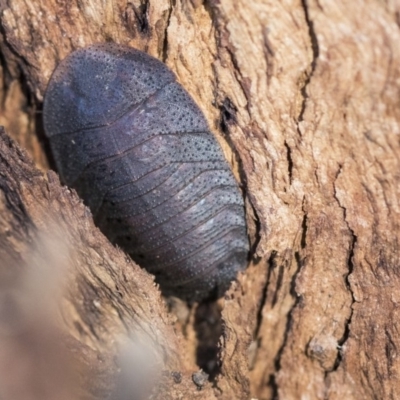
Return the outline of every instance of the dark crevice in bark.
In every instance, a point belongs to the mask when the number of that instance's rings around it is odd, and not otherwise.
[[[222,131],[225,135],[229,133],[229,127],[236,124],[237,123],[237,119],[236,115],[237,111],[237,108],[231,100],[227,97],[223,100],[223,101],[221,105],[219,106],[220,112],[220,127]]]
[[[267,296],[269,289],[271,275],[272,271],[276,268],[276,259],[277,253],[276,251],[272,251],[270,256],[268,260],[268,264],[267,277],[265,284],[262,289],[260,302],[257,308],[257,321],[254,334],[254,339],[257,340],[261,326],[263,318],[262,312],[264,307],[267,300]]]
[[[143,1],[145,2],[141,2],[140,6],[136,7],[132,4],[134,8],[135,15],[137,19],[139,31],[144,35],[148,34],[149,30],[148,13],[149,6],[149,2],[147,1]]]
[[[278,300],[278,295],[280,290],[282,286],[284,274],[284,266],[282,265],[279,266],[277,281],[276,283],[276,287],[271,303],[271,307],[273,307],[277,304]]]
[[[325,379],[330,372],[336,371],[339,367],[342,361],[343,357],[342,349],[344,345],[348,339],[350,334],[350,327],[353,315],[353,305],[355,301],[354,294],[349,280],[349,276],[353,273],[354,267],[354,250],[357,244],[357,238],[347,219],[347,211],[345,207],[341,204],[339,199],[337,196],[335,183],[334,184],[334,197],[339,206],[343,212],[343,217],[348,229],[350,236],[350,242],[348,252],[348,257],[347,261],[348,271],[345,277],[345,283],[348,290],[351,296],[352,300],[350,307],[350,314],[346,322],[344,327],[344,331],[342,337],[338,341],[338,350],[336,358],[333,366],[331,370],[325,372]],[[342,167],[340,164],[338,171],[336,175],[335,182],[340,175],[342,171]]]
[[[287,152],[288,170],[289,182],[291,185],[292,181],[293,163],[291,152],[291,149],[285,140],[284,144],[286,148]]]
[[[6,97],[7,99],[6,93],[9,83],[12,79],[11,75],[8,69],[8,66],[6,60],[2,51],[0,51],[0,67],[3,73],[2,74],[2,80],[1,85],[2,91],[0,99],[1,103],[0,104],[0,106],[3,110],[5,106]]]
[[[307,0],[301,0],[301,1],[305,16],[305,20],[308,27],[308,31],[311,43],[312,51],[313,55],[310,67],[312,68],[308,75],[301,89],[300,89],[303,99],[302,103],[301,110],[297,119],[299,122],[303,121],[304,112],[305,112],[307,97],[308,99],[307,89],[315,70],[318,57],[319,57],[319,47],[316,33],[313,22],[310,18]]]
[[[218,52],[226,51],[231,61],[231,68],[234,75],[243,92],[244,95],[248,102],[246,109],[251,117],[251,106],[250,83],[246,81],[241,72],[238,61],[235,54],[234,47],[230,43],[228,39],[230,36],[226,29],[227,22],[224,15],[220,12],[219,6],[219,2],[214,0],[204,0],[204,9],[209,14],[215,28],[215,37],[216,39]]]
[[[37,98],[32,90],[26,74],[25,73],[24,65],[29,65],[23,56],[14,51],[13,46],[6,41],[6,33],[0,19],[0,36],[3,36],[3,42],[0,41],[0,65],[3,69],[4,80],[3,83],[3,98],[1,99],[4,103],[7,99],[7,92],[10,85],[13,81],[17,80],[24,98],[24,102],[21,107],[21,111],[26,114],[27,118],[31,121],[30,125],[32,126],[32,134],[35,134],[51,169],[55,169],[55,165],[54,160],[51,154],[49,142],[44,132],[42,117],[42,102]],[[7,62],[1,45],[7,47],[7,52],[11,52],[15,59]],[[5,104],[3,103],[0,108],[4,109]]]
[[[219,125],[221,130],[224,134],[224,137],[231,150],[236,162],[237,162],[240,180],[240,183],[246,183],[246,176],[244,171],[243,164],[236,146],[230,135],[230,128],[237,123],[236,115],[237,109],[233,102],[229,98],[225,98],[221,105],[219,106],[220,114],[220,118]],[[259,219],[255,208],[252,204],[255,218],[256,218],[256,236],[255,245],[252,246],[252,250],[250,252],[250,256],[253,255],[258,243],[260,239],[260,228]],[[247,190],[242,187],[243,192]]]
[[[388,375],[391,376],[395,377],[395,375],[393,375],[392,369],[396,367],[395,360],[397,356],[398,350],[396,343],[396,341],[393,337],[393,335],[390,330],[392,329],[388,327],[385,327],[385,332],[384,330],[386,340],[385,341],[385,352],[386,356],[387,364]]]
[[[244,198],[247,192],[246,187],[246,175],[243,167],[243,163],[236,145],[234,141],[231,139],[230,128],[237,123],[236,115],[237,109],[233,102],[229,98],[225,98],[221,105],[219,106],[220,112],[220,119],[219,123],[221,131],[224,133],[224,137],[231,150],[236,162],[237,163],[240,181],[239,183],[243,193],[242,192]],[[256,236],[249,255],[250,259],[252,257],[260,240],[260,222],[258,217],[256,208],[254,207],[252,199],[249,197],[249,201],[252,206],[256,225]]]
[[[214,3],[214,0],[204,0],[203,3],[204,10],[208,13],[209,17],[213,24],[218,20],[215,15],[214,10],[215,5],[211,3]],[[217,34],[217,29],[216,32]]]
[[[240,154],[235,143],[232,139],[230,133],[230,127],[236,124],[236,108],[234,104],[227,98],[226,98],[220,108],[221,115],[220,116],[220,130],[224,133],[224,137],[231,150],[234,157],[238,165],[238,169],[239,173],[240,181],[242,183],[246,182],[246,176],[244,172],[243,164],[241,159]]]
[[[50,146],[50,142],[48,138],[45,133],[43,119],[43,112],[42,114],[43,107],[43,103],[37,103],[34,116],[35,124],[35,132],[41,147],[46,157],[46,160],[50,169],[54,171],[57,171],[56,163]]]
[[[300,253],[297,251],[295,254],[295,259],[297,266],[297,268],[292,278],[291,283],[290,293],[295,299],[294,303],[288,314],[283,340],[281,347],[280,347],[274,360],[275,372],[275,376],[280,371],[281,367],[281,359],[288,340],[289,334],[291,330],[293,321],[293,313],[296,308],[301,300],[301,296],[298,295],[295,289],[296,281],[298,275],[303,265],[304,260],[301,257]],[[273,390],[274,394],[273,399],[279,400],[277,387],[271,386]],[[276,382],[275,377],[271,382]]]
[[[270,374],[269,379],[267,384],[271,389],[271,400],[279,400],[278,388],[279,388],[274,374]]]
[[[212,20],[216,26],[216,39],[218,52],[223,53],[224,49],[229,56],[231,63],[230,69],[232,72],[243,93],[243,94],[247,101],[246,109],[251,119],[253,119],[251,113],[251,107],[252,97],[250,93],[251,81],[242,75],[241,69],[235,53],[236,47],[230,43],[229,38],[230,38],[230,34],[226,27],[227,25],[226,16],[221,13],[219,9],[219,2],[214,0],[210,0],[206,2],[210,11]],[[221,57],[222,60],[224,57]]]
[[[307,215],[308,214],[304,213],[302,224],[302,234],[300,244],[302,249],[304,249],[306,247],[306,243],[307,227]],[[304,212],[304,209],[303,210]]]
[[[170,24],[170,20],[172,12],[173,6],[172,2],[171,1],[170,6],[167,12],[166,21],[166,26],[165,30],[163,43],[162,50],[162,60],[165,64],[168,56],[168,29]]]
[[[288,315],[282,344],[278,351],[276,356],[274,360],[275,372],[275,377],[269,381],[273,383],[270,388],[273,390],[273,400],[279,400],[278,389],[275,378],[281,367],[281,359],[288,340],[289,334],[291,330],[293,321],[293,313],[303,298],[296,292],[296,281],[299,274],[304,264],[304,259],[301,254],[301,251],[295,251],[294,257],[297,267],[291,279],[290,292],[294,299],[294,302],[292,306],[287,315]],[[304,209],[304,198],[303,201],[303,210],[304,214],[302,224],[302,233],[300,241],[300,246],[302,251],[306,246],[307,224],[307,214]]]
[[[1,19],[0,21],[0,45],[0,66],[3,70],[3,82],[2,82],[4,101],[7,96],[7,91],[9,87],[14,80],[18,81],[21,87],[21,90],[26,98],[26,102],[22,110],[27,113],[30,107],[31,107],[35,104],[35,100],[31,90],[30,90],[23,66],[29,64],[25,58],[16,52],[12,46],[6,39],[6,32],[4,28],[1,24]],[[8,52],[13,55],[13,60],[8,62],[4,51]]]
[[[352,306],[355,301],[353,292],[351,288],[351,285],[348,278],[353,271],[354,267],[353,261],[354,253],[354,249],[356,245],[357,241],[357,237],[351,229],[349,228],[352,236],[349,250],[348,265],[348,273],[345,278],[346,285],[351,294],[352,298],[352,304],[350,310],[350,315],[345,325],[344,330],[343,336],[338,340],[338,352],[333,367],[331,371],[327,371],[326,376],[330,372],[336,371],[341,363],[343,358],[342,348],[345,343],[348,339],[350,334],[350,327],[352,319],[353,314],[353,310]]]
[[[230,48],[229,43],[225,48],[230,57],[230,58],[235,76],[236,79],[241,88],[244,95],[247,101],[247,104],[246,109],[249,114],[250,118],[251,116],[251,96],[249,92],[249,87],[248,83],[246,86],[245,80],[240,69],[239,64],[236,58],[234,51]],[[221,44],[218,45],[221,46]]]
[[[3,38],[2,45],[6,47],[9,52],[10,57],[11,61],[16,63],[16,67],[15,69],[17,74],[14,78],[19,80],[22,86],[22,90],[27,97],[27,101],[29,105],[34,103],[33,99],[35,91],[33,87],[35,85],[27,78],[33,75],[33,71],[39,68],[35,65],[31,64],[27,57],[22,54],[22,52],[18,51],[8,39],[6,30],[3,25],[1,12],[3,8],[0,3],[0,34]],[[0,46],[0,51],[3,52],[4,51]],[[33,27],[31,31],[34,31]]]
[[[131,33],[132,37],[135,37],[137,31],[142,36],[149,36],[151,32],[151,28],[149,24],[148,18],[149,2],[148,0],[141,0],[139,6],[135,6],[132,2],[128,2],[123,17],[123,22],[127,30]]]
[[[254,219],[254,236],[253,238],[251,234],[250,236],[250,246],[249,259],[253,261],[255,263],[253,264],[258,264],[261,259],[260,257],[256,255],[256,251],[259,243],[261,239],[261,223],[257,213],[257,211],[250,199],[249,199],[248,203],[250,206],[253,212]]]
[[[203,302],[198,305],[195,312],[195,316],[194,327],[198,341],[196,351],[196,363],[208,376],[209,381],[214,382],[215,378],[220,374],[219,349],[219,341],[222,334],[222,324],[221,309],[218,302],[212,301],[208,302]]]

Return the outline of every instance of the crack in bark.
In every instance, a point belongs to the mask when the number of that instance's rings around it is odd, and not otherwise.
[[[347,260],[348,271],[344,279],[347,288],[350,293],[352,301],[350,307],[350,314],[345,324],[344,328],[344,332],[342,336],[337,342],[338,352],[333,367],[325,372],[325,380],[330,373],[336,371],[339,367],[343,359],[342,349],[344,345],[348,339],[350,335],[350,326],[352,321],[353,313],[353,304],[355,303],[355,299],[354,295],[349,278],[350,274],[352,274],[354,269],[354,265],[353,261],[354,255],[354,250],[357,243],[357,237],[354,231],[351,227],[347,218],[347,210],[345,206],[341,204],[340,200],[337,195],[336,186],[336,182],[342,171],[342,165],[340,165],[334,181],[334,197],[338,205],[343,211],[343,218],[351,237],[350,243],[348,251],[349,254]]]
[[[217,378],[221,373],[221,364],[220,360],[221,354],[221,349],[219,348],[219,344],[222,333],[222,327],[224,322],[221,315],[222,309],[216,301],[205,301],[198,304],[194,313],[194,321],[193,328],[197,339],[197,343],[195,353],[197,366],[208,375],[208,382],[215,383]]]
[[[35,93],[34,86],[30,80],[28,80],[28,76],[32,76],[39,70],[38,66],[29,61],[28,56],[23,54],[20,50],[19,52],[17,46],[21,43],[10,40],[6,27],[3,20],[3,13],[5,9],[13,9],[9,5],[1,4],[0,2],[0,34],[3,38],[3,43],[11,53],[13,57],[19,68],[20,72],[27,84],[30,90],[29,89],[28,93]],[[35,31],[34,27],[30,24],[28,24],[30,28],[29,30],[30,36]],[[36,71],[32,74],[26,70],[30,68]],[[35,38],[31,37],[31,43],[34,43],[34,39]]]
[[[0,87],[2,92],[0,96],[0,106],[3,111],[5,108],[7,96],[7,89],[9,86],[9,82],[13,81],[12,80],[11,74],[8,68],[8,66],[4,55],[2,51],[0,51],[0,70],[2,70]],[[1,44],[2,36],[1,32],[1,28],[0,30],[0,46]]]
[[[268,267],[267,278],[261,292],[262,293],[259,306],[258,305],[257,320],[256,326],[254,332],[254,336],[255,340],[258,340],[258,336],[261,326],[263,318],[262,311],[267,301],[267,294],[269,289],[271,274],[273,270],[276,266],[276,260],[277,252],[273,249],[267,263]]]
[[[279,400],[278,387],[276,380],[276,374],[280,371],[281,367],[281,359],[288,340],[290,330],[292,326],[293,320],[293,314],[299,303],[301,302],[302,298],[296,291],[295,287],[297,278],[304,264],[305,257],[301,257],[300,251],[296,251],[294,255],[297,266],[297,268],[292,277],[290,285],[290,293],[293,297],[295,299],[293,304],[287,315],[288,315],[285,330],[284,332],[282,344],[278,351],[274,360],[275,372],[273,376],[271,374],[270,378],[269,383],[273,392],[272,399]],[[306,246],[307,222],[307,213],[304,209],[304,197],[303,199],[303,211],[302,232],[300,242],[300,247],[302,251]]]
[[[295,289],[296,280],[298,275],[302,268],[304,259],[301,259],[300,252],[296,251],[295,254],[295,259],[297,264],[297,268],[292,278],[290,286],[290,292],[295,300],[288,314],[285,330],[284,332],[282,344],[277,353],[274,360],[275,371],[273,379],[271,377],[270,382],[273,383],[270,388],[273,390],[273,394],[272,399],[279,400],[278,387],[276,381],[276,377],[277,373],[281,370],[281,359],[288,340],[289,334],[291,330],[292,325],[293,321],[293,312],[297,307],[301,300],[301,296],[298,295]]]
[[[204,9],[210,16],[212,23],[215,28],[215,36],[217,47],[217,51],[219,54],[223,48],[227,53],[231,62],[231,67],[233,74],[241,89],[247,101],[247,105],[245,107],[250,117],[251,115],[251,97],[248,83],[246,83],[246,79],[242,74],[234,49],[229,39],[230,34],[226,27],[227,25],[226,16],[222,14],[221,10],[219,8],[219,1],[213,0],[204,0]],[[216,59],[224,59],[218,55],[217,54]]]
[[[276,284],[276,286],[273,297],[271,301],[271,305],[272,309],[277,303],[278,301],[278,296],[279,292],[282,287],[284,274],[284,268],[282,264],[279,267],[277,279]]]
[[[267,80],[267,84],[269,87],[274,70],[274,63],[275,51],[273,46],[269,38],[269,30],[268,28],[264,28],[262,33],[263,37],[263,44],[264,56],[266,63]]]
[[[257,257],[256,252],[258,245],[261,240],[261,223],[256,208],[253,203],[247,193],[248,203],[252,210],[254,217],[254,237],[251,237],[251,235],[249,235],[250,239],[250,244],[249,259],[252,259],[255,264],[257,264],[261,259],[262,258],[258,256]],[[247,207],[245,207],[246,216],[248,215],[247,211]],[[248,232],[249,234],[249,229]]]
[[[287,142],[285,140],[284,144],[285,148],[286,146],[287,154],[288,170],[289,182],[290,186],[292,183],[292,179],[293,165],[293,161],[291,151],[291,149]]]
[[[135,24],[140,35],[145,36],[150,33],[150,28],[148,19],[149,5],[150,7],[149,0],[141,0],[139,6],[137,6],[131,2],[128,2],[123,16],[124,23],[128,31],[132,33],[134,38],[135,33],[135,29],[131,26]]]
[[[237,112],[238,110],[234,103],[231,101],[229,97],[225,97],[225,98],[222,103],[219,107],[220,113],[220,123],[219,123],[221,131],[227,135],[229,132],[229,127],[232,125],[236,125],[237,123]]]
[[[312,60],[310,66],[311,70],[306,79],[303,85],[300,90],[301,94],[303,98],[301,109],[299,115],[297,119],[298,123],[302,121],[306,107],[306,102],[308,98],[307,88],[315,71],[316,67],[317,60],[319,56],[319,48],[318,41],[313,21],[310,18],[308,4],[308,0],[300,0],[304,11],[306,24],[307,24],[312,50],[313,55]]]
[[[223,46],[227,52],[231,61],[231,63],[236,80],[238,83],[242,91],[244,96],[246,99],[247,103],[245,107],[250,117],[251,117],[251,96],[249,92],[249,85],[246,85],[245,78],[242,74],[241,70],[240,69],[239,64],[234,52],[231,48],[230,46],[230,42],[228,40],[228,45]],[[222,46],[220,43],[218,47]]]
[[[170,5],[170,6],[167,12],[166,10],[166,23],[165,34],[163,42],[162,51],[162,60],[165,64],[166,63],[168,50],[168,28],[170,24],[170,21],[172,13],[173,5],[171,0]]]

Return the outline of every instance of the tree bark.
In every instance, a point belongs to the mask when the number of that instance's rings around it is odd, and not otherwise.
[[[399,319],[400,285],[399,261],[400,179],[400,2],[328,0],[274,1],[217,0],[167,1],[142,0],[94,2],[87,0],[33,2],[21,0],[0,0],[1,123],[15,140],[29,152],[29,157],[3,133],[0,138],[0,252],[2,281],[13,284],[31,268],[32,245],[44,231],[68,245],[64,290],[60,300],[57,326],[82,371],[86,397],[111,394],[120,369],[113,356],[119,352],[114,339],[123,334],[138,344],[143,337],[160,371],[152,392],[153,398],[256,399],[396,399],[400,397]],[[58,62],[78,47],[110,40],[143,50],[165,62],[203,110],[243,189],[252,248],[250,265],[219,302],[186,308],[181,304],[168,310],[151,277],[113,247],[94,226],[90,214],[74,192],[60,185],[55,172],[40,173],[53,165],[41,127],[41,104],[48,80]],[[208,365],[212,381],[196,386],[191,374]],[[203,358],[205,351],[211,351],[212,356]]]

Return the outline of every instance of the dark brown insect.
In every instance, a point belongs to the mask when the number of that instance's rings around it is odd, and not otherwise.
[[[65,183],[75,188],[92,211],[97,224],[110,239],[126,250],[137,263],[155,275],[164,293],[195,300],[214,294],[221,295],[239,271],[245,268],[249,248],[245,224],[243,200],[235,180],[216,140],[210,131],[202,113],[189,95],[176,80],[174,74],[160,61],[138,50],[114,44],[97,44],[74,52],[63,61],[54,72],[48,87],[44,104],[44,124],[59,172]]]

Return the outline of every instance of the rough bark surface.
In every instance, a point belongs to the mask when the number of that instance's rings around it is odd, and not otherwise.
[[[63,329],[77,344],[73,354],[102,354],[105,359],[116,350],[110,341],[122,332],[143,334],[154,346],[162,373],[155,398],[290,399],[397,399],[400,395],[399,321],[400,283],[399,265],[400,177],[400,2],[393,1],[233,0],[184,1],[144,0],[95,2],[88,0],[34,2],[21,0],[1,0],[0,29],[1,71],[0,122],[27,151],[41,169],[52,165],[40,125],[40,107],[48,80],[57,63],[74,49],[96,42],[115,41],[141,49],[165,62],[201,107],[243,187],[253,253],[249,267],[217,305],[209,305],[220,320],[214,332],[220,333],[218,366],[213,368],[213,380],[199,390],[190,379],[196,368],[196,347],[202,344],[198,320],[206,321],[200,307],[183,311],[189,314],[178,321],[168,313],[151,277],[127,259],[122,252],[112,247],[94,226],[88,211],[71,191],[61,186],[52,171],[45,178],[3,134],[0,143],[0,222],[0,258],[16,260],[27,252],[34,232],[48,230],[54,218],[74,250],[68,270],[68,282],[61,308]],[[93,372],[92,387],[103,373],[100,367]],[[211,333],[209,348],[215,350],[216,340]]]

